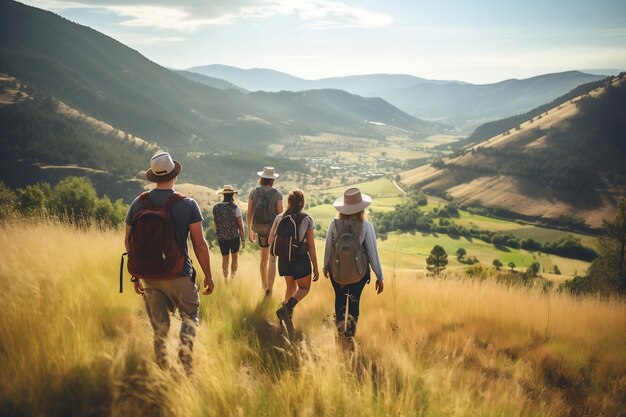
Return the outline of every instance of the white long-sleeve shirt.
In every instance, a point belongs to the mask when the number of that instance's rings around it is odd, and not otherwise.
[[[372,224],[368,221],[364,221],[360,233],[359,239],[361,244],[365,244],[366,251],[368,256],[370,266],[378,279],[383,280],[383,275],[376,242],[376,234]],[[328,228],[325,244],[324,263],[324,271],[330,271],[330,255],[332,248],[332,239],[335,228],[335,222],[332,220]]]

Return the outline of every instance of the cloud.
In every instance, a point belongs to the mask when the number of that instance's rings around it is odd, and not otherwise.
[[[338,28],[369,28],[384,27],[391,24],[392,18],[384,13],[368,10],[364,8],[349,5],[341,1],[325,0],[233,0],[226,1],[176,0],[137,1],[133,2],[118,0],[29,0],[29,4],[51,10],[78,9],[82,8],[103,10],[117,15],[125,19],[120,23],[124,26],[174,30],[184,32],[192,32],[206,26],[232,24],[241,19],[262,19],[280,15],[297,17],[302,23],[304,27],[317,29]]]

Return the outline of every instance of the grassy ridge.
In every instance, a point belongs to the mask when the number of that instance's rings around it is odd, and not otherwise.
[[[626,307],[623,302],[590,298],[574,299],[567,296],[499,286],[489,281],[415,279],[415,272],[405,274],[385,261],[386,291],[378,297],[369,285],[363,295],[357,355],[345,355],[336,345],[331,320],[332,290],[324,278],[314,285],[310,295],[296,308],[295,323],[302,340],[292,348],[278,333],[273,314],[285,285],[278,278],[273,298],[263,303],[254,253],[243,253],[239,280],[226,285],[218,279],[215,294],[201,299],[202,319],[195,350],[196,375],[188,380],[178,368],[162,373],[153,363],[151,332],[140,298],[130,291],[117,294],[118,259],[123,246],[121,231],[79,230],[54,223],[30,224],[1,224],[0,240],[3,319],[0,326],[0,415],[138,415],[173,416],[306,415],[329,416],[350,414],[364,416],[412,415],[429,416],[469,415],[476,416],[514,416],[617,415],[623,411],[626,381],[625,329]],[[175,358],[177,319],[174,323],[170,349]],[[213,266],[218,266],[218,255],[213,253]]]

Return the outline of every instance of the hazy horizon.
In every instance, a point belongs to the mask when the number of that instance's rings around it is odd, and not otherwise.
[[[200,0],[129,1],[125,0],[29,0],[24,3],[49,10],[77,23],[91,27],[131,47],[162,66],[180,69],[213,64],[220,64],[244,68],[267,68],[309,80],[350,75],[375,74],[407,74],[429,79],[454,80],[483,84],[573,70],[602,74],[626,69],[626,2],[603,0],[591,4],[583,1],[554,1],[547,4],[534,0],[522,3],[504,4],[488,0],[469,3],[458,0],[410,2],[395,0],[382,3],[371,0],[338,1],[324,0],[237,0],[207,3]]]

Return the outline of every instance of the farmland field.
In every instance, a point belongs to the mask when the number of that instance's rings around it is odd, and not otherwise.
[[[563,275],[570,278],[577,274],[583,274],[589,266],[588,262],[558,256],[512,248],[498,248],[479,239],[453,238],[445,234],[399,233],[389,233],[386,239],[380,243],[381,256],[389,263],[395,261],[398,267],[409,270],[414,269],[425,270],[425,260],[434,245],[442,245],[448,254],[451,268],[467,266],[457,261],[454,255],[457,249],[463,247],[467,252],[467,257],[475,257],[484,265],[490,266],[494,259],[499,259],[505,266],[514,261],[518,270],[523,271],[534,262],[540,262],[541,272],[550,273],[556,264]],[[511,234],[519,239],[532,238],[540,242],[555,241],[569,234],[581,239],[582,244],[592,248],[597,247],[597,238],[567,231],[551,229],[469,213],[459,209],[460,217],[451,219],[458,224],[470,228],[475,227],[479,229]],[[404,197],[389,179],[382,178],[372,181],[362,182],[347,186],[315,191],[315,194],[330,195],[333,199],[341,195],[346,188],[354,186],[359,187],[363,192],[372,196],[373,202],[369,211],[378,212],[394,211],[396,205],[402,203]],[[322,204],[307,208],[306,210],[324,230],[337,213],[331,204]],[[440,198],[428,196],[428,205],[420,207],[425,212],[443,208],[448,202]],[[564,280],[560,277],[555,282]]]

